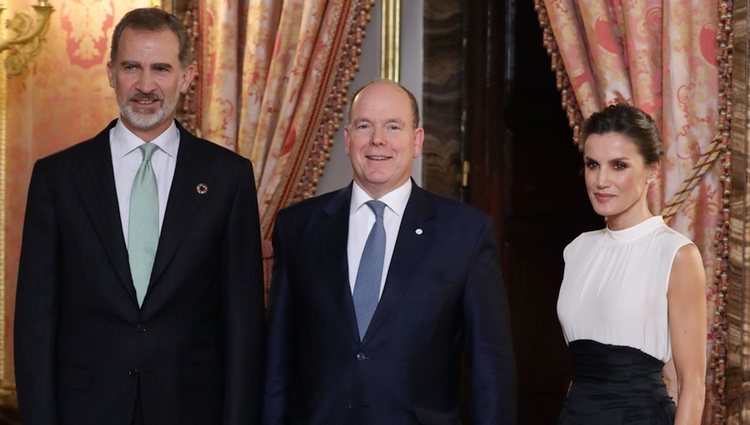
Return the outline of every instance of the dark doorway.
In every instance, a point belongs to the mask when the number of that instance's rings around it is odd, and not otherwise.
[[[549,57],[542,44],[542,34],[532,0],[511,1],[466,0],[464,4],[465,22],[465,122],[464,157],[470,161],[472,169],[464,200],[492,214],[501,247],[505,280],[510,299],[515,353],[517,357],[519,400],[519,424],[554,424],[569,384],[569,361],[566,347],[556,315],[556,301],[563,270],[562,252],[567,243],[581,232],[601,227],[603,222],[591,209],[583,185],[580,153],[572,141],[572,133],[562,108]]]

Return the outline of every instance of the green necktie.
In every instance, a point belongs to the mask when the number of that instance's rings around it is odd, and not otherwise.
[[[131,191],[129,217],[128,249],[130,268],[139,306],[143,303],[148,288],[159,237],[159,213],[158,192],[156,180],[151,164],[151,156],[157,146],[151,143],[144,143],[139,148],[143,154],[143,159],[134,179]]]

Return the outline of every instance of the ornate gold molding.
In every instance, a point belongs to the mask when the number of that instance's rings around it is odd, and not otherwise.
[[[398,82],[400,77],[400,21],[401,13],[400,8],[401,0],[382,0],[381,37],[381,78],[383,78]]]
[[[9,382],[7,374],[7,351],[8,347],[6,343],[6,308],[7,296],[6,287],[8,283],[6,279],[6,234],[4,230],[6,226],[6,157],[7,135],[7,107],[8,103],[7,92],[7,72],[0,72],[0,229],[4,229],[0,234],[0,405],[18,406],[15,400],[15,386]],[[0,40],[6,40],[7,29],[5,25],[0,25]],[[5,7],[0,6],[0,18]],[[0,51],[0,59],[7,55]]]
[[[5,34],[0,40],[0,53],[8,51],[4,61],[5,68],[8,76],[17,76],[26,71],[28,63],[39,53],[47,31],[49,27],[50,17],[54,10],[48,0],[38,0],[37,5],[32,6],[36,13],[36,20],[28,14],[23,12],[19,12],[6,22],[6,27],[17,34],[7,40]],[[5,9],[4,5],[0,4],[0,19]]]
[[[152,7],[159,8],[165,11],[170,13],[175,14],[175,0],[152,0]],[[187,0],[177,0],[184,3]]]

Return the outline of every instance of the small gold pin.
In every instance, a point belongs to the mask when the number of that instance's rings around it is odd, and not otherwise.
[[[196,187],[196,192],[201,195],[205,195],[208,191],[208,186],[204,183],[199,183]]]
[[[417,228],[415,231],[415,232],[417,235],[421,235],[423,234],[423,230],[421,228]]]

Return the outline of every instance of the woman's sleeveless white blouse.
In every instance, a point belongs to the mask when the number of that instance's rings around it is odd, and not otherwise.
[[[668,227],[660,216],[654,216],[632,227],[616,231],[605,229],[583,233],[564,249],[565,270],[557,305],[558,316],[567,342],[582,339],[588,339],[607,344],[627,346],[636,348],[664,362],[671,358],[670,336],[668,322],[667,295],[668,283],[674,258],[679,248],[692,242],[684,236]]]

